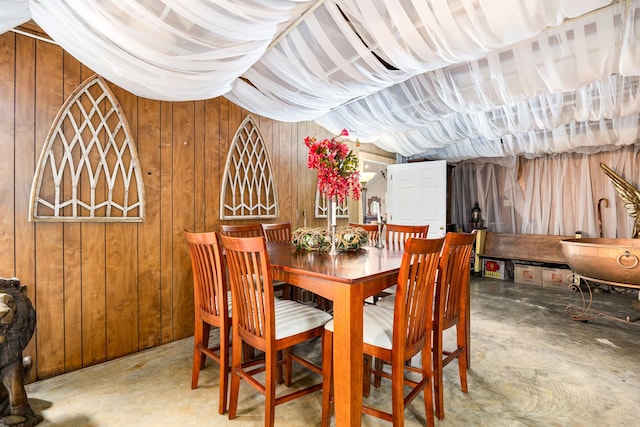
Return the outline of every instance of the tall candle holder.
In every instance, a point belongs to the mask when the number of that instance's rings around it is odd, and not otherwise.
[[[375,247],[378,248],[384,248],[384,245],[382,243],[382,230],[383,224],[381,220],[381,212],[380,214],[381,207],[379,202],[378,201],[374,201],[371,207],[372,211],[376,214],[377,218],[377,229],[378,227],[377,241]]]
[[[337,255],[338,251],[336,245],[336,231],[337,225],[332,223],[331,228],[331,247],[329,252],[329,255]]]
[[[338,251],[336,245],[336,234],[337,222],[336,224],[337,216],[337,200],[334,198],[328,198],[329,203],[328,206],[328,212],[327,212],[331,243],[331,247],[329,251],[329,255],[337,255]]]
[[[377,241],[375,247],[378,248],[384,248],[384,244],[382,242],[382,231],[383,223],[380,221],[378,221],[377,226],[378,226],[378,230]]]

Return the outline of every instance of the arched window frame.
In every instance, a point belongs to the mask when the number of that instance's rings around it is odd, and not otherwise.
[[[270,157],[262,135],[253,118],[249,115],[242,121],[235,134],[226,161],[223,177],[222,190],[220,196],[220,220],[260,219],[277,218],[279,214],[278,207],[277,189],[274,181]]]
[[[79,86],[68,98],[59,111],[49,131],[36,167],[30,195],[29,220],[37,222],[142,222],[145,218],[144,187],[139,161],[129,125],[117,100],[105,81],[99,75],[93,75]]]

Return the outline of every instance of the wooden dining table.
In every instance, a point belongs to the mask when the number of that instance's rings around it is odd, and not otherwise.
[[[333,338],[334,342],[334,401],[336,426],[361,426],[363,367],[363,307],[364,299],[375,294],[396,283],[403,254],[403,247],[379,248],[367,247],[354,251],[340,252],[336,256],[325,252],[298,250],[293,245],[286,243],[268,243],[268,253],[274,273],[274,278],[312,292],[333,302],[334,330]]]

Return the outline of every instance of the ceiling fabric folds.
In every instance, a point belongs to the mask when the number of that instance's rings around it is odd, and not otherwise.
[[[32,19],[70,54],[109,80],[139,96],[170,101],[205,99],[222,95],[251,112],[282,121],[314,120],[334,133],[346,127],[354,137],[403,155],[451,161],[520,155],[535,157],[545,153],[590,152],[636,143],[640,106],[638,91],[640,71],[640,0],[313,0],[127,0],[0,0],[0,33]]]

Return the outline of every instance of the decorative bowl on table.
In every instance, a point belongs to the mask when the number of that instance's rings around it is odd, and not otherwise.
[[[292,234],[292,243],[297,249],[301,249],[313,251],[329,251],[331,248],[331,233],[326,228],[321,227],[317,228],[300,228],[295,230]],[[368,233],[364,230],[358,227],[340,226],[336,228],[336,250],[343,251],[357,250],[364,246],[368,243]]]

